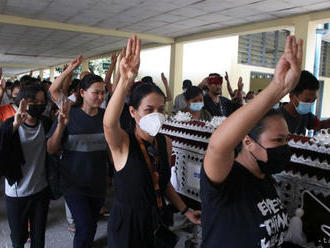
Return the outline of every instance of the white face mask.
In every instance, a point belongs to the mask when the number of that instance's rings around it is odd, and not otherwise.
[[[165,116],[163,114],[157,113],[152,113],[142,117],[139,123],[140,128],[147,133],[152,136],[156,136],[157,134],[160,130],[165,120]]]

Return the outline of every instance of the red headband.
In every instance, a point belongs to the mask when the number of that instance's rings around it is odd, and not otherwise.
[[[208,79],[208,84],[222,85],[223,81],[221,77],[215,76],[210,76]]]

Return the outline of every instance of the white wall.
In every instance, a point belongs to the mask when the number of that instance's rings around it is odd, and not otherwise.
[[[141,62],[139,72],[137,79],[141,80],[140,79],[145,76],[151,76],[156,84],[161,87],[165,94],[165,89],[163,86],[161,79],[161,74],[163,71],[168,80],[169,78],[170,53],[170,46],[164,46],[162,47],[147,49],[145,49],[141,51]]]
[[[237,63],[238,40],[238,36],[233,36],[231,37],[214,39],[192,42],[184,44],[183,57],[183,79],[190,79],[194,85],[198,85],[201,81],[211,73],[215,72],[220,74],[224,77],[226,70],[230,78],[233,82],[237,80],[236,73],[233,72],[233,67],[232,65]],[[224,95],[227,95],[227,92],[224,86],[223,91]]]

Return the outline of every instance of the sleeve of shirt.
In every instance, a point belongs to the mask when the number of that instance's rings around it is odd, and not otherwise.
[[[211,201],[215,200],[219,202],[222,205],[228,202],[230,194],[230,178],[231,174],[228,175],[228,176],[223,183],[217,185],[211,182],[204,170],[204,166],[202,166],[200,176],[200,188],[202,201],[206,199],[208,201],[212,200]]]

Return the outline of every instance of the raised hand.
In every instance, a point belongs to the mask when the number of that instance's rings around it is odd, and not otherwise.
[[[225,73],[225,79],[229,84],[229,77],[227,71]]]
[[[242,91],[244,85],[242,79],[242,77],[239,77],[239,79],[237,85],[239,91]]]
[[[16,113],[15,113],[13,125],[14,129],[15,132],[19,126],[26,120],[27,116],[27,107],[28,105],[26,100],[24,99],[23,98],[20,102],[19,107]]]
[[[166,77],[162,71],[161,76],[161,78],[164,85],[167,86],[168,86],[168,81]]]
[[[5,79],[1,79],[0,89],[1,88],[3,90],[7,89],[6,88],[6,83]]]
[[[62,104],[61,107],[59,111],[58,118],[58,124],[64,127],[65,126],[68,124],[69,120],[69,115],[71,107],[71,105],[69,101],[65,100],[61,102],[63,103]]]
[[[285,50],[283,54],[277,64],[275,70],[274,78],[273,82],[282,88],[282,95],[284,96],[295,88],[299,80],[301,72],[301,67],[303,54],[302,50],[303,46],[303,42],[300,38],[297,44],[295,36],[288,36],[286,40]]]
[[[71,72],[75,70],[82,62],[83,60],[83,56],[81,55],[71,61],[70,63],[65,70],[69,70]]]
[[[130,84],[134,82],[134,80],[137,75],[139,69],[140,63],[140,59],[141,41],[137,39],[137,38],[136,34],[133,37],[128,40],[127,48],[126,49],[125,56],[122,57],[120,63],[120,72],[122,79],[127,80]]]
[[[116,53],[115,53],[111,55],[111,63],[116,64],[118,56],[120,55]]]

